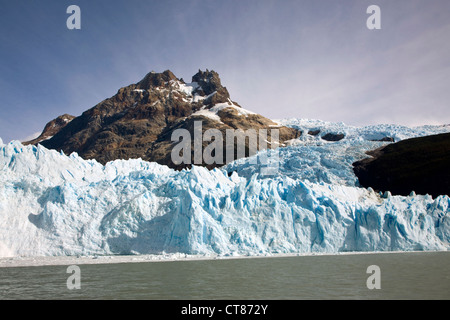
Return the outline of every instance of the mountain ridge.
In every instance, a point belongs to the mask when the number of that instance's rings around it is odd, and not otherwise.
[[[199,70],[192,78],[192,83],[186,83],[183,79],[179,79],[169,70],[159,73],[152,71],[137,83],[120,88],[114,96],[106,99],[74,118],[57,132],[40,140],[36,139],[24,144],[35,144],[40,143],[47,148],[62,151],[67,154],[76,152],[85,159],[95,159],[103,164],[113,160],[139,158],[160,163],[176,169],[189,168],[190,164],[174,164],[170,152],[174,145],[170,134],[177,129],[187,129],[193,137],[194,121],[202,121],[202,131],[217,129],[224,133],[228,129],[238,130],[257,129],[265,129],[269,131],[275,127],[279,130],[279,139],[281,143],[298,137],[302,134],[298,130],[279,125],[270,119],[244,109],[237,102],[232,101],[227,88],[223,86],[217,72],[206,69],[206,71]],[[202,161],[201,165],[211,168],[221,166],[218,164],[207,164]],[[246,156],[249,152],[249,144],[245,142]],[[239,158],[235,150],[234,160]],[[268,148],[273,147],[269,142]]]

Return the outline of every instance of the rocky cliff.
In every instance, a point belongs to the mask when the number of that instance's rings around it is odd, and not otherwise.
[[[354,163],[354,171],[362,186],[369,187],[382,192],[389,191],[393,194],[398,195],[409,195],[413,191],[418,194],[429,194],[435,197],[442,195],[450,195],[450,133],[441,134],[403,140],[397,143],[391,144],[379,149],[369,152],[370,157]]]

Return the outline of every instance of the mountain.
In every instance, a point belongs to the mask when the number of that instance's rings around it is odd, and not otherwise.
[[[393,194],[400,195],[408,195],[413,191],[418,194],[429,194],[435,197],[442,195],[450,195],[450,133],[434,135],[409,139],[385,146],[368,153],[371,157],[358,161],[354,163],[354,171],[362,186],[369,187],[379,191],[389,191]]]
[[[40,135],[36,138],[32,140],[22,143],[25,145],[42,143],[42,142],[47,140],[50,139],[68,124],[76,117],[68,114],[64,114],[52,120],[45,125],[44,129]]]
[[[253,129],[257,130],[264,129],[268,132],[267,147],[274,148],[302,135],[298,130],[279,125],[271,120],[242,108],[239,104],[231,100],[229,92],[221,83],[218,73],[212,70],[200,71],[192,77],[192,83],[185,83],[183,79],[178,79],[171,71],[167,70],[161,73],[150,72],[139,82],[120,89],[116,95],[101,102],[78,117],[74,118],[57,132],[48,135],[43,139],[27,142],[33,144],[40,143],[47,148],[59,150],[67,154],[75,152],[85,159],[95,159],[103,164],[113,160],[137,158],[167,165],[172,168],[178,169],[189,167],[189,163],[173,163],[171,156],[171,152],[178,141],[172,141],[172,135],[176,129],[186,129],[193,138],[195,134],[195,121],[201,121],[203,133],[210,129],[218,129],[225,137],[227,128],[235,131]],[[204,159],[195,163],[212,168],[228,162],[224,155],[221,163],[206,163]],[[277,145],[271,145],[271,129],[279,129],[279,140]],[[190,164],[194,162],[194,139],[191,140]],[[245,144],[246,156],[250,155],[249,139]],[[235,146],[233,160],[239,157]],[[209,142],[202,141],[203,149]],[[265,148],[258,140],[258,147]]]

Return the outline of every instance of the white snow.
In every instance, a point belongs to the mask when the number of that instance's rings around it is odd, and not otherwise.
[[[218,113],[222,110],[229,108],[236,110],[238,113],[238,115],[245,116],[247,116],[251,114],[255,114],[255,113],[240,107],[234,105],[230,99],[227,99],[230,101],[227,103],[219,103],[208,109],[206,107],[202,107],[202,108],[191,115],[192,116],[200,116],[198,115],[204,116],[219,122],[222,123],[221,119]],[[208,97],[214,94],[216,93],[212,93],[212,94],[208,96]]]
[[[357,128],[334,124],[302,120],[282,121],[306,129],[316,127],[332,133],[337,129],[348,134],[344,140],[333,143],[322,143],[319,137],[308,137],[304,134],[296,145],[262,152],[279,152],[279,175],[271,178],[259,176],[259,167],[246,159],[240,159],[220,169],[209,171],[205,168],[194,166],[192,170],[175,171],[165,166],[140,160],[117,160],[104,166],[92,160],[87,161],[74,154],[68,156],[41,146],[23,146],[18,140],[4,145],[0,138],[0,256],[83,256],[128,254],[159,255],[163,258],[168,254],[219,256],[324,253],[332,253],[353,251],[448,250],[450,238],[449,196],[441,196],[434,199],[426,195],[396,196],[382,197],[370,189],[360,188],[351,166],[351,162],[366,156],[364,152],[386,143],[369,141],[371,137],[392,136],[396,139],[450,131],[449,127],[442,126],[411,128],[392,125]]]
[[[237,106],[233,104],[231,100],[229,98],[227,103],[219,103],[213,106],[210,110],[212,112],[217,113],[220,111],[224,109],[231,108],[237,111],[239,115],[243,116],[247,116],[255,113],[253,112]]]
[[[203,116],[219,122],[222,123],[220,116],[217,113],[203,107],[203,108],[197,111],[190,116]]]
[[[179,89],[180,91],[189,96],[192,96],[193,91],[199,86],[197,82],[187,83],[185,84],[180,81],[176,81],[173,85]]]
[[[171,87],[183,93],[188,96],[192,96],[193,91],[198,87],[198,84],[196,82],[188,83],[184,83],[178,80],[172,80],[168,83],[170,83]]]

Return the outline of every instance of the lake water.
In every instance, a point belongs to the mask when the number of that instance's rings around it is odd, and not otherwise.
[[[67,279],[72,275],[67,272],[67,266],[12,267],[0,268],[0,299],[162,299],[173,300],[222,299],[226,300],[319,299],[450,299],[450,252],[431,252],[415,253],[391,253],[307,256],[184,261],[80,265],[80,289],[68,290]],[[379,267],[379,283],[382,288],[369,290],[366,283],[371,274],[367,273],[367,268],[373,264]]]

